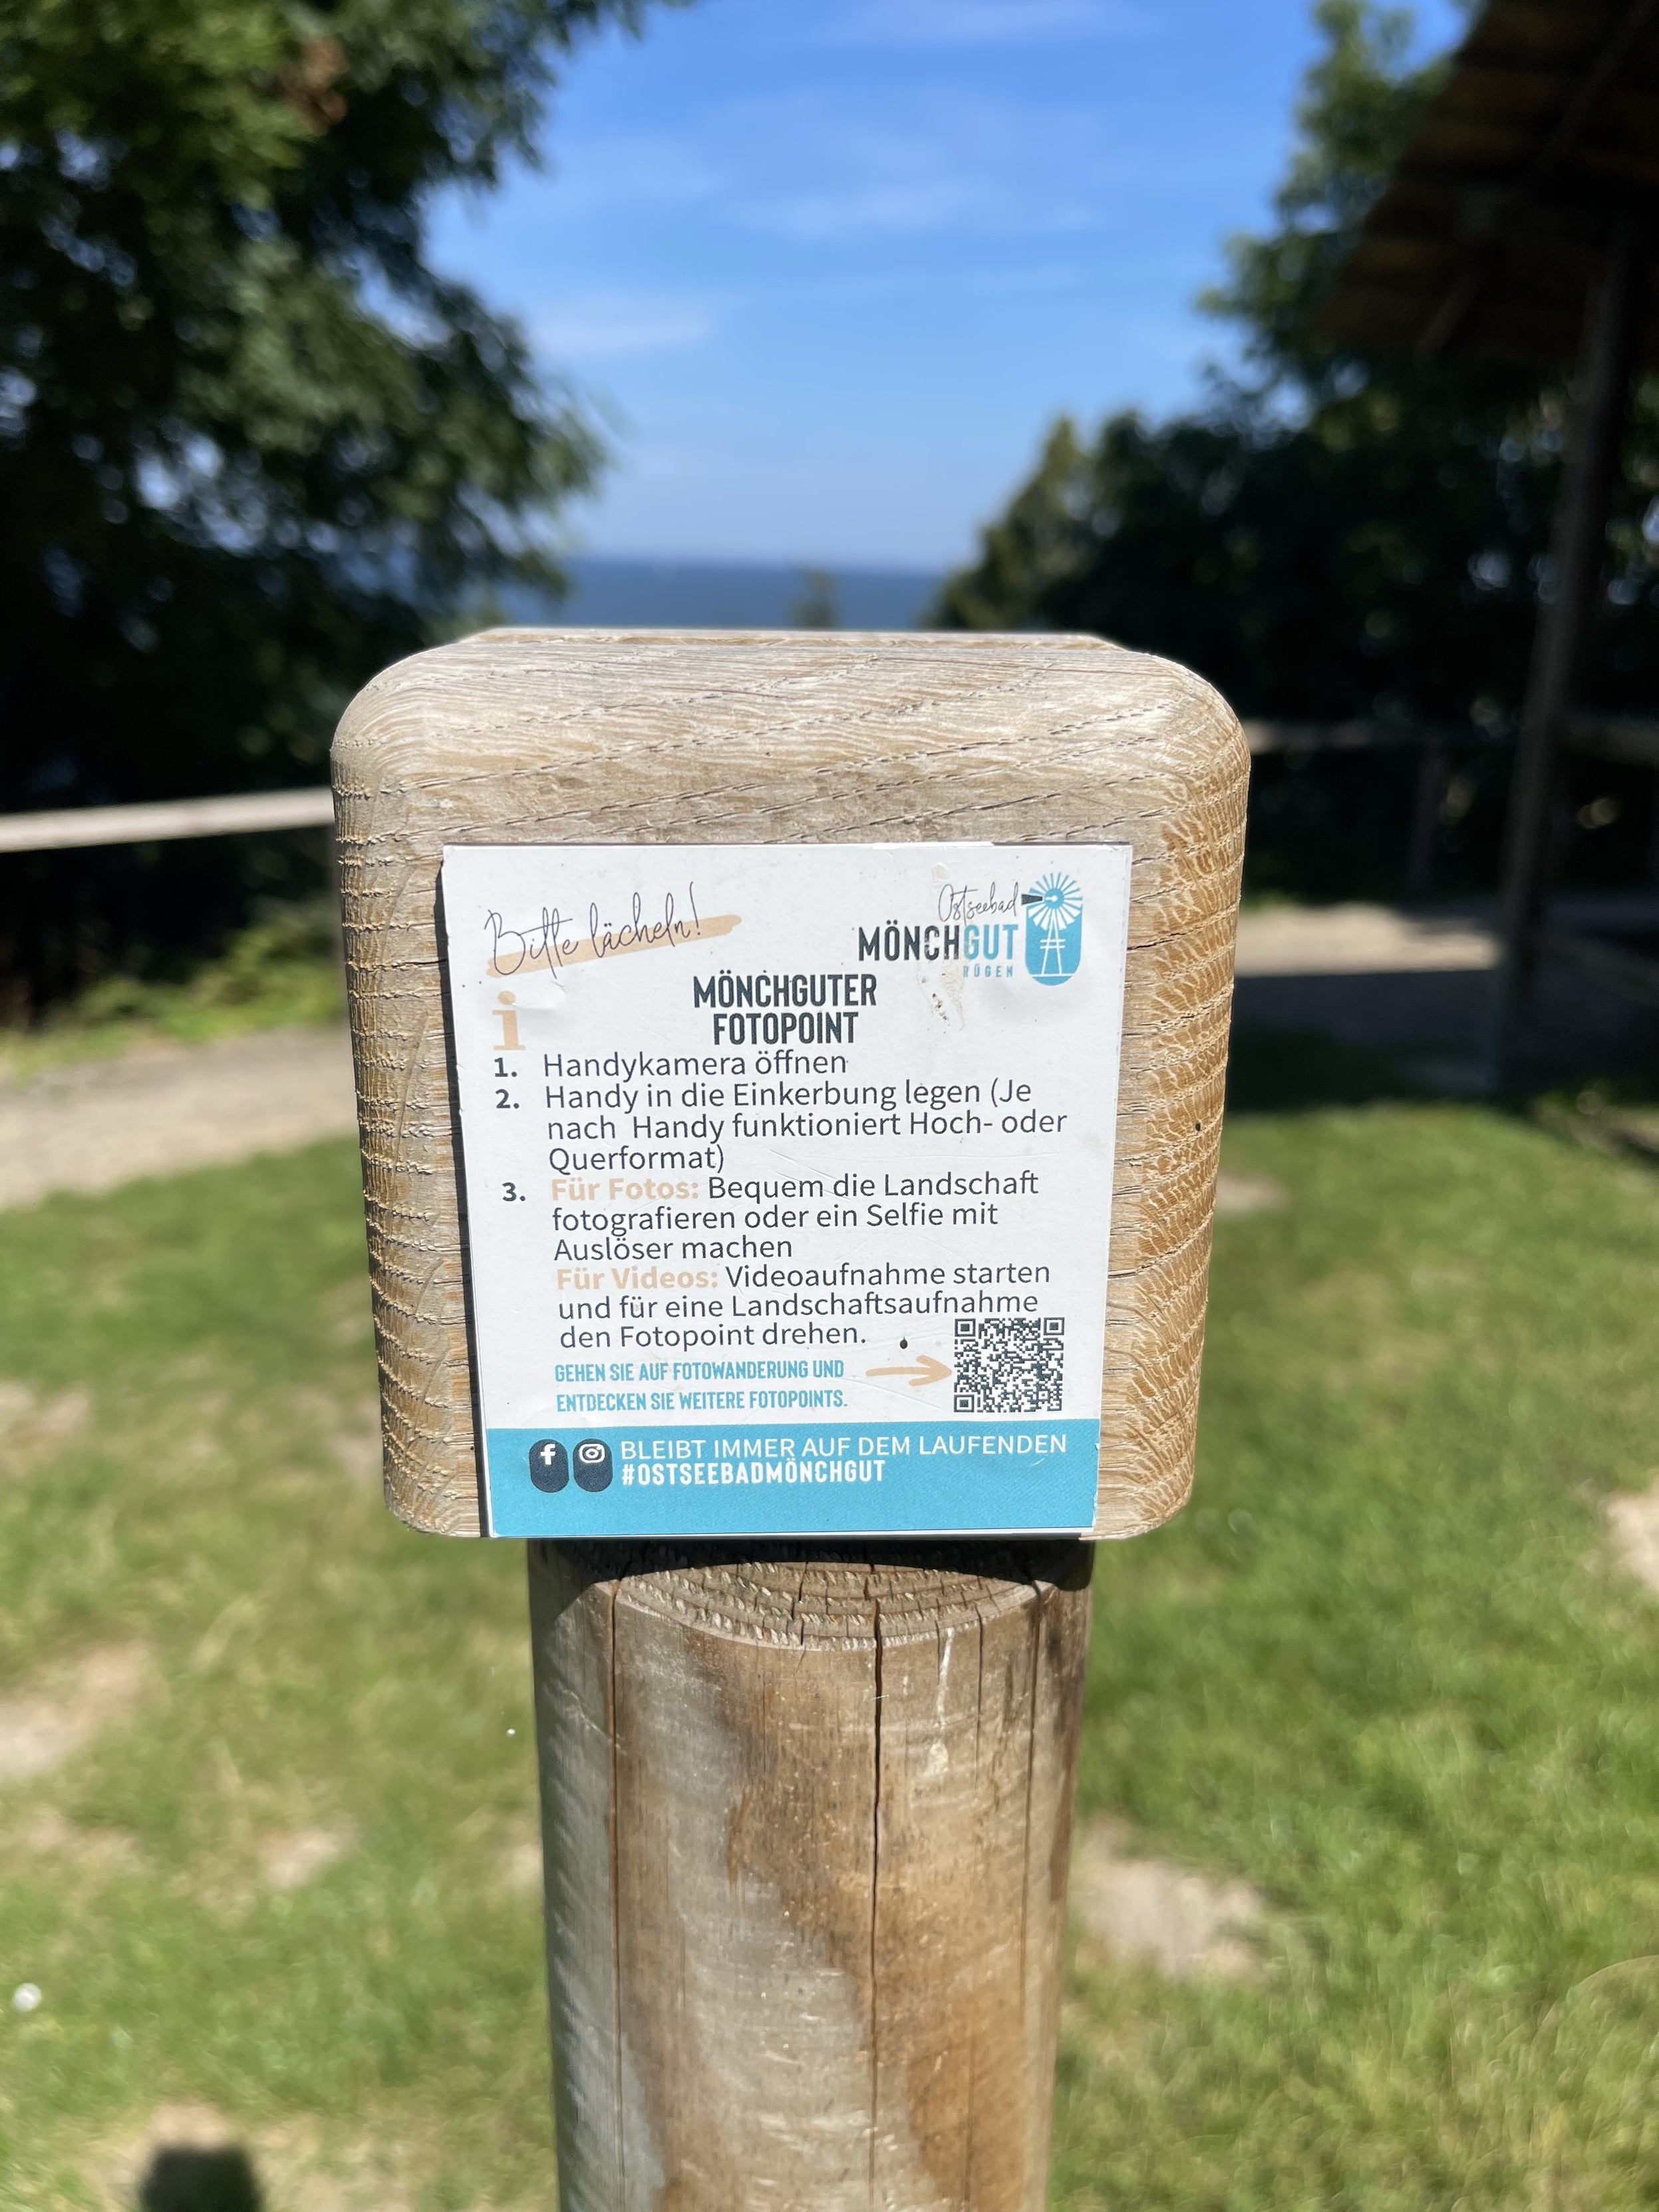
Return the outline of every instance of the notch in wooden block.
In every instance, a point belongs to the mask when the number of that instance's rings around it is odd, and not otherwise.
[[[971,1533],[1041,1526],[1109,1537],[1152,1528],[1179,1507],[1190,1482],[1249,764],[1237,721],[1212,690],[1179,667],[1082,637],[502,630],[414,657],[377,677],[346,712],[333,750],[340,871],[382,1397],[388,1504],[412,1526],[451,1534],[698,1534],[633,1474],[637,1437],[700,1433],[696,1509],[708,1534]],[[669,1320],[652,1287],[605,1291],[611,1310],[568,1325],[609,1337],[556,1363],[617,1370],[617,1382],[547,1379],[544,1419],[524,1348],[501,1347],[509,1289],[537,1210],[574,1201],[593,1162],[652,1144],[642,1098],[585,1142],[540,1098],[542,1066],[625,1012],[636,1034],[697,1036],[712,1058],[781,1050],[756,1016],[793,1023],[792,1046],[878,1097],[854,1150],[766,1110],[744,1139],[723,1097],[715,1181],[814,1172],[887,1159],[901,1188],[930,1145],[951,1173],[1031,1182],[994,1224],[916,1219],[887,1230],[799,1224],[787,1267],[825,1279],[832,1253],[881,1249],[933,1285],[933,1308],[811,1318],[769,1286],[723,1285],[723,1312]],[[893,1503],[920,1462],[872,1475],[877,1443],[899,1436],[1073,1435],[1079,1402],[1099,1431],[1081,1508],[1060,1492],[975,1492],[932,1486],[933,1509]],[[959,1131],[950,1121],[976,1039],[1001,1069],[1022,1054],[1054,1095],[1021,1102],[1033,1128],[1010,1127],[981,1095]],[[538,1110],[527,1118],[504,1059],[500,1123],[469,1053],[511,1036],[536,1059]],[[554,912],[507,910],[530,860],[502,848],[568,848]],[[976,915],[944,848],[995,848],[999,901]],[[841,1406],[786,1404],[740,1370],[800,1364]],[[732,1403],[711,1410],[678,1402],[696,1363],[730,1370]],[[536,1168],[531,1205],[500,1210],[508,1133]],[[956,1278],[981,1248],[1019,1285],[970,1298]],[[857,975],[880,994],[850,1036],[828,1029]],[[629,911],[623,876],[659,857],[649,905]],[[903,1087],[938,1067],[940,1128]],[[1103,1327],[1074,1278],[1097,1248]],[[787,1483],[747,1447],[786,1432]],[[493,882],[505,886],[493,946],[477,929]],[[1083,1391],[1079,1347],[1092,1326],[1101,1382]],[[708,1200],[711,1118],[688,1178]],[[735,979],[720,1038],[714,963]],[[665,919],[656,879],[694,878]],[[962,1322],[992,1341],[951,1361]],[[657,1267],[696,1275],[669,1234]],[[801,1003],[774,999],[775,975],[801,977]],[[439,879],[446,847],[452,863],[447,936]],[[711,872],[738,890],[700,907]],[[896,967],[868,931],[894,924]],[[823,894],[780,904],[790,879]],[[861,885],[891,902],[854,913]],[[1054,1213],[1068,1175],[1083,1197]]]

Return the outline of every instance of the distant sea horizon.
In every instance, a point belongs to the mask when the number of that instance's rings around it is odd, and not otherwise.
[[[512,621],[572,627],[629,627],[770,629],[812,628],[899,630],[917,629],[938,594],[948,571],[823,563],[764,562],[574,555],[561,562],[572,586],[563,599],[514,586],[496,594],[497,604]]]

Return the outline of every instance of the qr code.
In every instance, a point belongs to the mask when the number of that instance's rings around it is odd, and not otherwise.
[[[955,1412],[976,1414],[1059,1413],[1062,1407],[1064,1346],[1063,1316],[957,1320],[955,1326]]]

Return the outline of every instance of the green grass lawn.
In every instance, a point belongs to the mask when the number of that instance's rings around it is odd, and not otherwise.
[[[1066,2208],[1651,2207],[1659,2197],[1659,1603],[1609,1564],[1601,1500],[1659,1480],[1659,1176],[1488,1110],[1396,1100],[1297,1109],[1285,1084],[1276,1109],[1233,1116],[1229,1164],[1285,1186],[1285,1209],[1218,1223],[1198,1492],[1170,1529],[1100,1554],[1080,1807],[1127,1820],[1144,1848],[1260,1887],[1268,1904],[1255,1982],[1165,1984],[1151,1969],[1076,1970],[1063,2033],[1054,2200]],[[125,1653],[120,1714],[49,1771],[0,1784],[0,2206],[91,2205],[161,2103],[211,2106],[252,2146],[272,2212],[306,2200],[313,2172],[345,2177],[323,2202],[427,2211],[545,2203],[551,2160],[537,1897],[525,1877],[535,1804],[520,1549],[442,1543],[393,1524],[365,1467],[372,1376],[355,1157],[344,1144],[0,1217],[0,1369],[12,1389],[11,1473],[0,1480],[0,1722],[98,1652]],[[273,1886],[271,1869],[307,1837],[337,1855],[298,1887]],[[43,1992],[27,2014],[7,2002],[25,1981]]]

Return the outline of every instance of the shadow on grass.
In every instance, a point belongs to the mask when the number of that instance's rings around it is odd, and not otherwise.
[[[252,2161],[241,2147],[228,2146],[214,2148],[162,2147],[156,2151],[138,2189],[137,2212],[263,2212],[264,2198]]]
[[[1477,1065],[1420,1048],[1385,1049],[1357,1046],[1320,1035],[1241,1023],[1234,1028],[1230,1047],[1226,1102],[1228,1115],[1282,1114],[1393,1101],[1482,1103],[1492,1113],[1528,1120],[1556,1138],[1595,1151],[1659,1167],[1659,1060],[1608,1074],[1589,1070],[1538,1069],[1534,1080],[1499,1097],[1485,1092],[1470,1078]]]
[[[1456,1095],[1447,1087],[1439,1090],[1411,1064],[1413,1056],[1403,1052],[1358,1047],[1321,1035],[1248,1024],[1237,1024],[1230,1042],[1226,1102],[1228,1114],[1280,1113],[1341,1104],[1357,1105],[1387,1099],[1418,1099]]]

